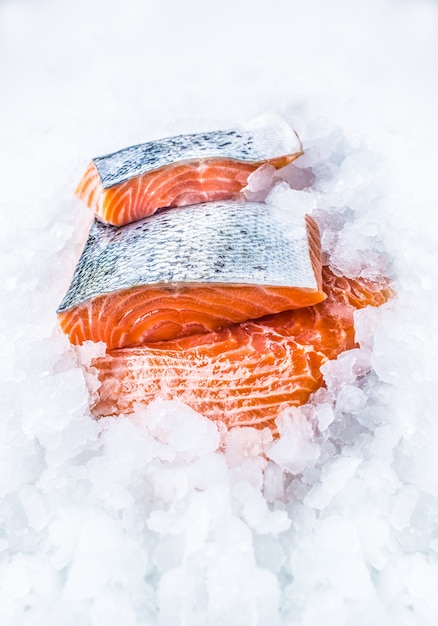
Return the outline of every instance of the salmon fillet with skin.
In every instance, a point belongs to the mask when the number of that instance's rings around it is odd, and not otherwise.
[[[89,340],[104,341],[110,350],[140,343],[163,341],[225,328],[233,324],[287,310],[309,306],[325,299],[322,283],[319,230],[315,222],[307,216],[298,219],[276,214],[277,208],[261,203],[227,201],[187,207],[165,211],[120,229],[95,222],[93,226],[69,289],[58,311],[59,323],[74,345]]]
[[[314,306],[273,315],[258,321],[247,321],[223,330],[176,340],[109,351],[106,356],[92,362],[100,382],[99,396],[92,409],[97,417],[132,412],[137,402],[147,404],[158,396],[167,399],[179,399],[209,418],[223,422],[227,427],[240,426],[269,427],[275,431],[275,419],[283,408],[304,404],[323,383],[320,367],[329,359],[334,359],[342,352],[355,347],[353,311],[369,305],[380,306],[393,295],[386,280],[374,282],[336,277],[328,268],[324,268],[324,288],[328,295],[327,300]]]
[[[121,226],[151,215],[159,208],[181,206],[236,197],[245,186],[249,175],[261,165],[268,163],[277,168],[287,165],[303,154],[301,144],[296,134],[282,119],[275,116],[267,116],[261,122],[247,128],[172,137],[135,146],[95,159],[90,163],[76,189],[76,195],[105,223]]]

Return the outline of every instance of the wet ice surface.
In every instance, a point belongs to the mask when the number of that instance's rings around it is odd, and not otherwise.
[[[143,624],[348,625],[434,625],[438,615],[438,507],[437,354],[436,193],[431,184],[438,142],[436,121],[436,3],[424,0],[345,2],[275,2],[268,8],[258,2],[222,3],[220,12],[197,0],[153,6],[139,2],[31,2],[7,0],[1,4],[2,150],[1,292],[2,323],[0,477],[0,613],[6,626]],[[243,429],[228,433],[224,453],[216,426],[180,404],[158,401],[129,418],[91,420],[88,409],[89,393],[79,361],[91,356],[76,354],[57,328],[55,310],[68,284],[91,219],[71,193],[91,156],[171,133],[196,132],[245,122],[266,110],[279,110],[298,130],[307,154],[282,175],[304,195],[321,227],[326,258],[338,273],[371,276],[384,270],[394,277],[398,298],[380,310],[366,309],[355,314],[359,347],[323,367],[327,388],[319,391],[308,406],[285,413],[280,420],[281,439],[273,443],[269,432]],[[265,184],[254,182],[252,193],[264,193]],[[282,211],[282,187],[274,192]],[[219,39],[212,46],[211,22]]]

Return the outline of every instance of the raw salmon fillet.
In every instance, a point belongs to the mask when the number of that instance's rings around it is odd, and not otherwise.
[[[317,224],[309,217],[292,218],[266,203],[227,201],[208,203],[163,211],[141,221],[119,228],[95,222],[92,228],[69,289],[58,310],[59,323],[74,345],[88,340],[105,341],[109,350],[140,343],[161,341],[218,330],[236,323],[283,311],[312,305],[325,299],[322,283],[320,239]]]
[[[242,129],[176,136],[124,149],[112,154],[96,158],[90,163],[76,190],[76,195],[105,223],[121,226],[151,215],[159,208],[193,204],[236,197],[246,184],[249,174],[265,163],[270,163],[277,168],[285,166],[302,154],[302,146],[296,134],[282,119],[275,116],[268,116],[261,121]]]
[[[324,288],[329,297],[324,302],[307,308],[279,313],[257,321],[247,321],[223,330],[176,340],[109,351],[106,356],[95,360],[92,364],[96,369],[101,385],[98,398],[93,407],[94,415],[99,416],[132,412],[136,403],[148,403],[157,396],[167,399],[179,399],[209,418],[223,422],[227,427],[249,425],[261,428],[268,426],[275,430],[274,420],[282,409],[303,404],[323,383],[320,367],[326,361],[355,346],[353,314],[355,310],[369,305],[380,306],[392,295],[386,280],[374,282],[359,279],[355,280],[336,277],[328,268],[324,268]]]

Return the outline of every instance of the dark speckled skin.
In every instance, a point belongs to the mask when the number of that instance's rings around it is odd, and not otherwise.
[[[179,162],[210,158],[231,159],[243,162],[256,163],[301,151],[301,144],[296,134],[288,124],[277,116],[268,115],[259,118],[260,122],[251,128],[222,130],[169,137],[129,147],[107,155],[93,159],[104,189],[117,185],[142,174]]]
[[[231,158],[251,162],[260,160],[264,157],[253,148],[253,137],[251,133],[243,133],[237,130],[215,131],[206,133],[182,135],[171,137],[126,148],[111,154],[93,159],[102,181],[103,188],[107,188],[126,181],[131,178],[176,162],[201,158],[216,157]]]

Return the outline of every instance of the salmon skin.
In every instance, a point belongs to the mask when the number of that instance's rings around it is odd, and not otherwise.
[[[295,218],[268,204],[231,200],[222,202],[214,202],[162,211],[138,222],[119,228],[94,222],[68,291],[58,310],[60,324],[74,345],[89,340],[106,342],[109,350],[139,343],[168,340],[188,335],[213,331],[240,322],[291,309],[312,305],[325,299],[322,284],[320,239],[317,224],[308,216]]]
[[[246,184],[249,174],[262,164],[267,162],[277,167],[285,166],[303,153],[301,143],[295,132],[280,116],[269,115],[259,118],[245,128],[175,136],[126,148],[114,153],[93,159],[76,189],[76,195],[92,209],[101,221],[118,226],[124,225],[152,214],[159,208],[192,204],[235,197]]]
[[[374,282],[336,277],[326,266],[324,270],[324,289],[329,295],[325,301],[314,306],[273,315],[257,321],[247,321],[216,332],[188,337],[177,340],[110,351],[106,356],[95,360],[92,365],[97,373],[101,386],[92,410],[98,416],[133,412],[136,403],[149,404],[157,395],[167,399],[179,399],[209,418],[223,422],[228,427],[249,425],[261,428],[267,426],[275,430],[275,419],[283,408],[304,404],[323,383],[320,367],[329,359],[334,359],[343,351],[355,347],[353,312],[368,305],[381,306],[392,294],[385,280]]]

